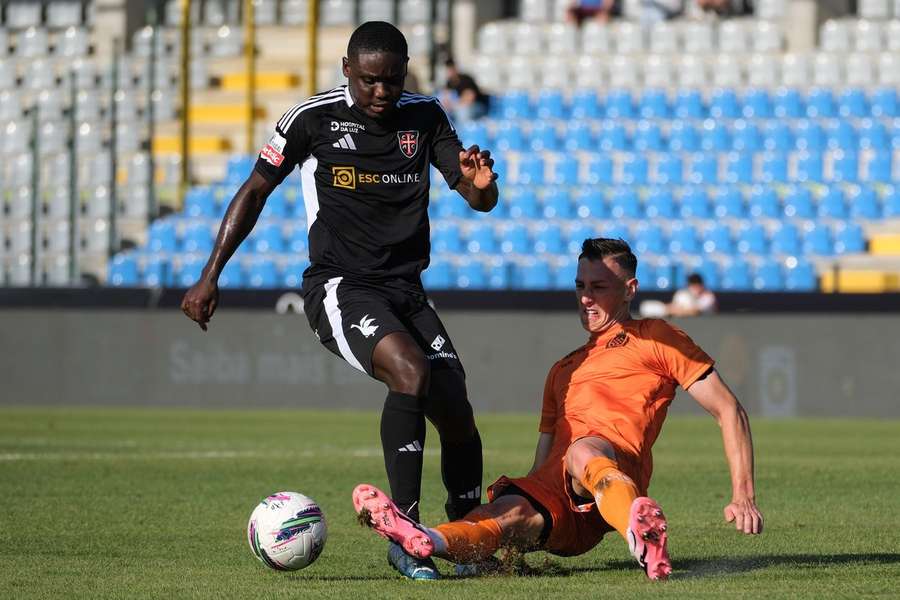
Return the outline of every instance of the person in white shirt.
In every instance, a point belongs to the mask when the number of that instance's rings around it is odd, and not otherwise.
[[[691,273],[687,279],[687,287],[678,290],[674,295],[672,302],[667,305],[667,312],[670,317],[695,316],[715,313],[717,309],[717,302],[715,294],[705,287],[702,277],[696,273]]]

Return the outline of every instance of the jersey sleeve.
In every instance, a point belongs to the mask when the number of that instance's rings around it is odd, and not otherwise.
[[[552,367],[547,376],[544,389],[540,424],[539,425],[539,432],[544,433],[554,433],[557,414],[557,401],[554,390],[554,381],[558,368],[559,362]]]
[[[653,346],[653,365],[659,374],[676,382],[684,389],[688,388],[711,368],[715,363],[684,331],[663,320],[650,320],[648,330]]]
[[[278,186],[288,176],[295,166],[303,162],[309,154],[310,148],[310,137],[307,130],[305,117],[308,113],[301,113],[291,120],[290,115],[294,109],[283,115],[276,125],[274,133],[260,151],[255,168],[266,180]]]
[[[463,148],[456,131],[447,114],[439,102],[435,100],[436,108],[435,112],[436,122],[432,145],[431,162],[442,174],[448,185],[451,189],[455,189],[462,175],[459,164],[459,153]]]

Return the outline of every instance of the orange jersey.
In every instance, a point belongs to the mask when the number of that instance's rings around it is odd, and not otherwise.
[[[639,471],[638,488],[645,494],[652,471],[652,446],[658,435],[678,384],[686,389],[711,368],[715,362],[681,330],[665,321],[656,319],[629,320],[589,339],[587,344],[558,361],[550,370],[546,381],[539,431],[555,435],[549,458],[539,471],[559,464],[571,443],[582,437],[601,436],[616,446],[619,463],[634,466],[628,471]]]

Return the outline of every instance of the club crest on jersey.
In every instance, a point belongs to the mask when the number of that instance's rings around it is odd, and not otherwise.
[[[398,131],[397,134],[399,147],[404,156],[411,159],[416,153],[418,148],[419,134],[419,130],[409,130],[405,131]]]
[[[607,342],[606,348],[616,348],[624,346],[628,341],[628,337],[625,332],[621,332]]]

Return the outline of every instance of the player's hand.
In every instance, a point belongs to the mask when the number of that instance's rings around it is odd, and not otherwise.
[[[496,180],[498,176],[492,169],[494,161],[490,156],[490,151],[481,151],[477,145],[473,145],[467,150],[460,151],[459,156],[460,166],[463,177],[470,181],[475,188],[480,189],[486,189]]]
[[[217,306],[219,297],[219,290],[216,282],[202,278],[187,291],[181,303],[181,308],[185,315],[197,323],[203,331],[207,331],[207,324],[211,318]]]
[[[747,534],[758,534],[762,532],[763,528],[763,517],[754,500],[747,498],[734,500],[724,508],[724,518],[729,523],[734,522],[736,529],[740,532]]]

